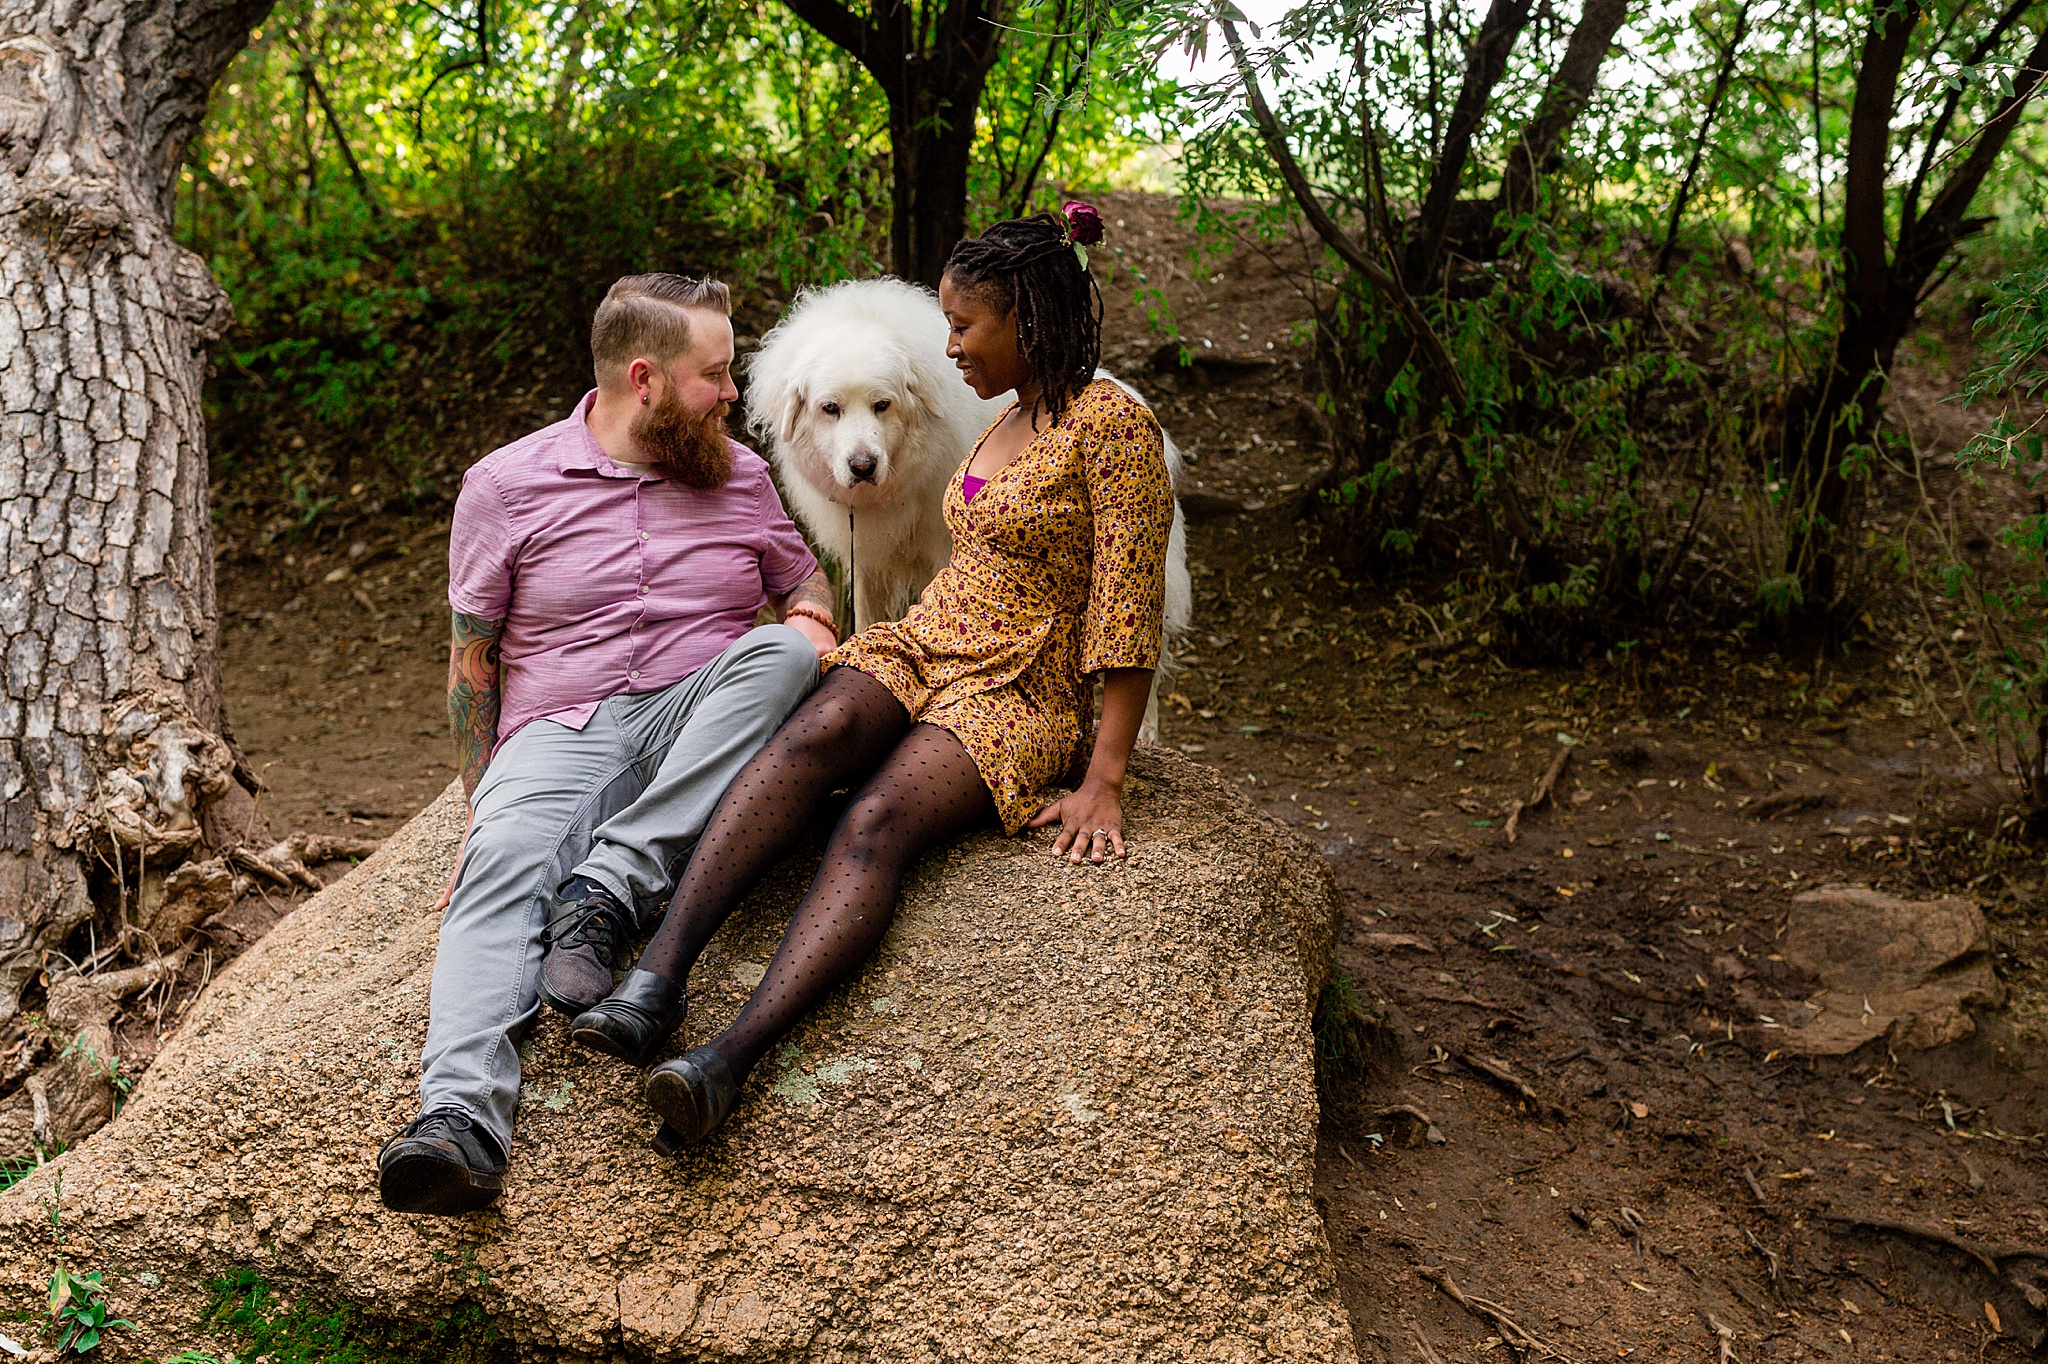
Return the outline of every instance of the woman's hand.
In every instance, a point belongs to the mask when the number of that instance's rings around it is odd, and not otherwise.
[[[1126,858],[1119,788],[1108,783],[1090,779],[1074,792],[1048,805],[1029,821],[1027,827],[1040,828],[1057,821],[1063,826],[1053,845],[1054,856],[1066,856],[1073,862],[1101,863],[1106,856]]]

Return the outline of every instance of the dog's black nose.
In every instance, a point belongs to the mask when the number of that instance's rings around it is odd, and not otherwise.
[[[867,452],[853,454],[849,459],[849,469],[856,481],[873,482],[878,465],[878,459],[874,454]]]

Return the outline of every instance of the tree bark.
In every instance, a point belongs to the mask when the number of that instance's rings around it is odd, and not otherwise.
[[[793,13],[862,64],[880,86],[888,103],[892,159],[891,267],[903,279],[936,287],[949,252],[964,234],[968,173],[975,136],[975,119],[986,80],[1000,52],[1005,0],[949,0],[937,12],[924,12],[907,0],[879,0],[865,20],[832,0],[785,0]]]
[[[1627,18],[1628,0],[1585,0],[1579,21],[1533,115],[1509,149],[1498,208],[1513,216],[1534,210],[1540,178],[1557,169],[1564,139],[1596,89],[1599,72],[1616,34]]]
[[[143,884],[137,859],[164,871],[203,841],[203,806],[225,793],[236,760],[220,735],[222,712],[201,389],[209,347],[231,318],[226,298],[200,259],[173,241],[171,223],[179,161],[214,83],[272,0],[121,0],[92,7],[0,0],[0,560],[0,927],[0,1019],[15,1012],[21,987],[92,910],[95,883],[126,900],[128,883]]]

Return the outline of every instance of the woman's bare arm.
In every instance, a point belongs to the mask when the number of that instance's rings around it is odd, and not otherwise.
[[[1113,668],[1104,670],[1101,718],[1086,775],[1079,790],[1046,807],[1028,823],[1035,829],[1059,820],[1063,828],[1054,842],[1054,855],[1066,855],[1073,861],[1101,862],[1105,855],[1125,856],[1120,796],[1129,760],[1149,699],[1153,670],[1142,668]]]

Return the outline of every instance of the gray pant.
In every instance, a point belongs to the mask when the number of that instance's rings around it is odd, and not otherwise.
[[[688,678],[659,691],[615,696],[602,703],[581,732],[546,720],[530,722],[498,749],[472,800],[473,820],[457,882],[439,934],[421,1079],[422,1109],[453,1107],[467,1112],[509,1149],[521,1077],[515,1041],[537,1016],[542,931],[554,889],[572,874],[591,877],[643,917],[665,900],[722,792],[818,681],[817,650],[801,633],[784,625],[756,627]]]

